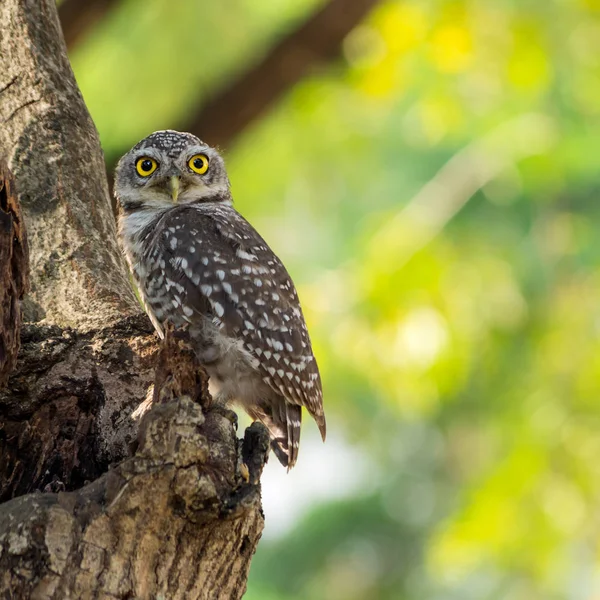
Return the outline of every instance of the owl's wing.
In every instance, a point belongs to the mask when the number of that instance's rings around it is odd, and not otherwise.
[[[325,434],[321,380],[295,287],[283,264],[249,223],[228,204],[209,204],[182,205],[178,210],[171,210],[162,219],[156,230],[154,244],[159,244],[165,260],[165,276],[176,286],[175,303],[179,298],[183,317],[192,322],[201,315],[208,316],[231,337],[242,339],[245,349],[258,360],[259,370],[265,383],[292,403],[305,406],[316,420],[323,438]]]

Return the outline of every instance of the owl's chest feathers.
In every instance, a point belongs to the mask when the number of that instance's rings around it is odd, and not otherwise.
[[[257,374],[258,361],[244,348],[242,340],[226,334],[223,328],[212,323],[212,315],[196,315],[192,323],[184,315],[181,305],[177,307],[172,302],[167,280],[161,273],[161,257],[159,248],[153,248],[151,234],[164,212],[139,211],[120,218],[119,228],[127,260],[144,301],[145,307],[158,332],[162,336],[162,326],[166,320],[177,326],[188,324],[192,338],[196,343],[196,351],[210,377],[209,384],[211,395],[219,401],[228,402],[236,400],[242,403],[252,403],[256,398],[265,397],[269,392],[268,387]]]
[[[140,292],[145,292],[145,279],[147,275],[147,270],[143,261],[144,249],[144,233],[154,224],[158,222],[164,211],[139,210],[134,212],[126,214],[121,213],[119,217],[118,224],[119,234],[122,241],[125,255],[136,282],[141,289]]]
[[[257,370],[257,362],[243,346],[242,340],[228,337],[217,331],[210,340],[198,354],[209,376],[209,390],[213,398],[218,402],[227,403],[236,401],[242,404],[251,404],[270,395],[269,389],[262,379]]]
[[[119,224],[119,229],[128,263],[145,305],[146,309],[162,337],[161,325],[168,320],[178,327],[190,321],[184,313],[180,296],[178,303],[173,303],[174,293],[181,294],[185,291],[181,284],[170,280],[167,276],[165,258],[157,239],[153,234],[166,210],[145,210],[126,215],[121,218]]]

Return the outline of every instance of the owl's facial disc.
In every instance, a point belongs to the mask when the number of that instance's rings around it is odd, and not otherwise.
[[[115,193],[122,206],[134,210],[146,207],[168,206],[174,203],[213,202],[232,202],[229,183],[223,160],[219,153],[194,136],[188,134],[168,130],[156,132],[141,141],[121,159],[117,168],[115,180]]]

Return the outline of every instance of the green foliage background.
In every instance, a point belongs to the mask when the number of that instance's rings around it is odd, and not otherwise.
[[[345,39],[342,58],[303,81],[225,151],[238,209],[252,221],[287,264],[298,285],[323,374],[329,429],[342,436],[376,468],[371,483],[346,498],[318,502],[285,535],[263,540],[252,565],[248,600],[361,599],[591,599],[600,597],[598,542],[600,527],[600,210],[598,201],[600,152],[600,2],[594,0],[410,0],[384,2]],[[110,158],[155,129],[183,127],[198,104],[264,53],[287,30],[321,4],[316,0],[237,0],[177,2],[126,0],[71,54],[75,73]],[[442,179],[431,181],[444,168]]]

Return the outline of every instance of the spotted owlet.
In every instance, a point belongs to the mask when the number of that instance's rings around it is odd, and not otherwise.
[[[240,404],[253,419],[261,421],[269,429],[272,448],[281,463],[291,469],[297,459],[303,405],[314,418],[324,440],[326,430],[320,376],[294,284],[282,263],[252,226],[234,209],[224,162],[218,152],[191,134],[168,130],[155,132],[141,141],[120,160],[116,170],[115,193],[120,206],[119,231],[126,256],[152,322],[162,338],[166,321],[177,327],[187,324],[199,357],[209,375],[209,389],[216,402]]]

